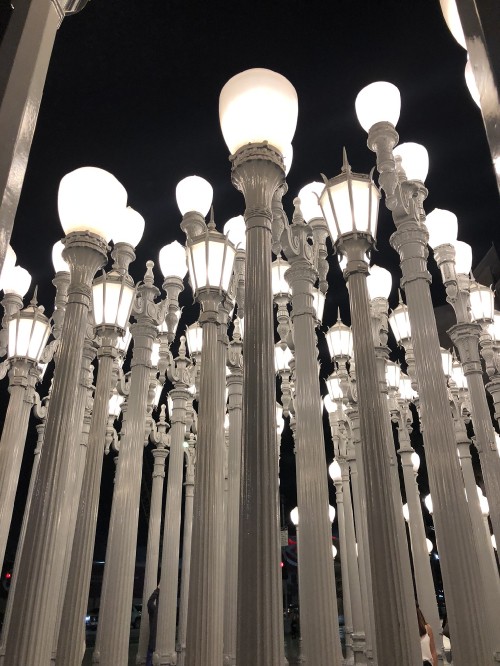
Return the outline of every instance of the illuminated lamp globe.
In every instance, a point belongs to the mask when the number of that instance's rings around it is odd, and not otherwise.
[[[293,160],[293,147],[291,143],[283,150],[283,160],[285,168],[285,176],[287,176],[291,168],[291,167]]]
[[[369,268],[369,274],[366,281],[370,300],[378,298],[388,299],[392,288],[392,276],[389,271],[379,266],[374,265]]]
[[[327,224],[332,242],[334,246],[343,235],[356,232],[368,234],[371,238],[376,239],[380,193],[370,175],[353,173],[344,150],[343,164],[341,173],[335,177],[327,180],[319,201],[322,212]]]
[[[9,244],[7,248],[6,255],[5,254],[4,262],[0,276],[0,289],[3,289],[3,282],[4,278],[15,266],[17,258],[16,254],[10,244]]]
[[[333,559],[335,559],[337,555],[337,550],[335,546],[335,545],[332,544],[332,555]]]
[[[276,403],[276,420],[277,434],[280,436],[282,433],[284,428],[283,411],[283,407],[278,403]]]
[[[407,180],[425,182],[429,168],[429,157],[428,152],[425,147],[420,144],[412,142],[408,142],[399,145],[394,149],[393,154],[401,157],[401,165],[405,172]]]
[[[457,240],[452,243],[455,249],[455,270],[457,274],[469,275],[472,265],[472,247],[467,243]]]
[[[410,518],[408,504],[406,503],[402,505],[402,511],[404,519],[407,522],[409,522]]]
[[[170,415],[170,419],[172,419],[173,415],[173,400],[170,395],[171,394],[167,394],[167,404],[168,414]]]
[[[321,322],[323,318],[324,310],[326,299],[326,295],[318,288],[313,288],[313,306],[315,313],[315,317],[318,322]]]
[[[174,241],[162,247],[159,253],[159,266],[164,278],[172,276],[182,280],[187,272],[186,248],[177,241]]]
[[[474,74],[470,60],[468,58],[465,68],[465,79],[467,87],[471,96],[473,100],[479,108],[481,108],[480,95],[479,89],[478,89]]]
[[[152,346],[151,357],[151,362],[152,366],[156,368],[158,365],[160,358],[160,342],[158,341],[154,341]]]
[[[471,317],[474,322],[488,322],[490,323],[494,321],[494,293],[490,288],[475,282],[471,282],[470,287],[470,299]]]
[[[235,246],[237,250],[246,250],[246,226],[243,215],[239,215],[228,220],[224,226],[223,231],[224,233]]]
[[[334,401],[339,401],[343,399],[343,391],[341,386],[341,382],[338,376],[333,374],[328,378],[326,379],[326,383],[329,397]]]
[[[427,509],[432,516],[433,513],[433,504],[432,499],[430,494],[429,494],[425,497],[424,502],[424,503]]]
[[[196,322],[195,323],[186,328],[186,337],[187,345],[191,355],[196,354],[200,354],[202,350],[203,330],[201,326]]]
[[[494,534],[491,534],[491,539],[492,547],[495,549],[493,550],[497,550],[497,545],[496,538]]]
[[[40,359],[51,330],[49,319],[43,313],[43,308],[39,307],[33,303],[24,309],[18,312],[8,321],[8,358],[11,359],[17,357],[26,359],[38,363]]]
[[[114,393],[109,400],[108,413],[110,416],[114,416],[115,420],[119,415],[121,410],[121,406],[124,400],[124,396],[117,393]]]
[[[456,0],[440,0],[441,10],[448,28],[455,39],[464,49],[467,49],[466,42],[461,22],[456,3]]]
[[[4,277],[2,287],[5,294],[13,293],[19,295],[22,299],[29,290],[31,282],[31,275],[27,270],[18,265],[13,267]]]
[[[437,208],[427,215],[426,224],[429,234],[428,244],[433,249],[441,245],[454,243],[456,241],[458,232],[458,221],[455,214],[446,210]]]
[[[211,289],[227,292],[233,269],[233,265],[236,249],[227,237],[216,230],[210,223],[206,232],[187,241],[187,260],[190,279],[193,290],[196,295],[200,290]]]
[[[163,386],[159,381],[155,389],[155,392],[153,400],[153,404],[155,408],[158,408],[163,388]]]
[[[401,371],[399,364],[392,361],[387,361],[386,366],[386,382],[389,389],[398,390],[400,385]]]
[[[204,218],[209,211],[212,204],[213,196],[213,188],[207,180],[198,176],[188,176],[179,182],[176,187],[176,199],[179,210],[183,216],[191,212],[199,213]]]
[[[440,349],[442,362],[443,372],[448,380],[452,375],[453,369],[453,357],[451,353],[447,350],[441,347]]]
[[[333,523],[335,519],[336,511],[334,507],[330,505],[328,510],[329,512],[329,517],[330,523]]]
[[[296,128],[298,112],[298,103],[297,94],[292,84],[280,74],[270,70],[261,68],[254,68],[242,72],[234,76],[224,86],[219,97],[219,116],[222,133],[229,150],[233,154],[240,148],[250,143],[261,143],[266,141],[284,154],[291,144]]]
[[[432,553],[434,547],[432,542],[430,539],[426,538],[426,543],[427,551],[429,555]]]
[[[272,263],[272,291],[274,296],[285,295],[290,295],[290,287],[285,277],[285,272],[290,268],[290,264],[285,260],[279,257]]]
[[[454,382],[458,389],[466,389],[468,385],[467,384],[467,380],[462,368],[460,361],[454,358],[452,366],[452,374],[451,376]]]
[[[60,221],[66,235],[73,232],[91,232],[103,238],[108,242],[112,236],[116,216],[127,206],[127,192],[121,183],[110,173],[102,169],[94,167],[82,167],[65,175],[60,182],[58,194],[58,208]]]
[[[414,451],[411,455],[411,460],[414,472],[418,472],[420,465],[420,456],[415,452]]]
[[[400,303],[392,312],[389,317],[389,322],[391,329],[398,344],[403,344],[411,338],[411,326],[407,307],[404,303]]]
[[[339,319],[336,324],[329,329],[325,335],[327,342],[330,354],[332,358],[339,357],[352,357],[353,351],[353,340],[351,328],[347,326]]]
[[[338,406],[336,402],[334,402],[329,394],[327,394],[323,399],[323,404],[328,414],[332,414],[338,411]]]
[[[68,264],[61,255],[64,249],[64,245],[61,241],[57,241],[53,246],[52,253],[52,261],[55,273],[63,272],[68,273],[70,272],[70,268]]]
[[[116,216],[113,225],[112,234],[111,238],[115,244],[120,243],[125,243],[136,248],[143,236],[145,227],[145,221],[142,215],[128,205],[127,207]]]
[[[489,503],[487,499],[484,495],[483,495],[479,497],[480,506],[483,517],[487,517],[489,514]]]
[[[305,221],[307,223],[316,218],[323,218],[323,214],[319,202],[319,198],[324,188],[324,184],[319,182],[312,182],[302,187],[298,194],[298,198],[300,199],[300,208]]]
[[[330,465],[328,469],[330,477],[334,482],[337,481],[337,482],[342,480],[342,474],[340,466],[338,462],[334,459],[332,463]]]
[[[291,350],[286,346],[284,349],[279,343],[276,344],[274,349],[275,363],[275,372],[280,373],[285,372],[290,370],[290,362],[293,357]]]
[[[413,401],[418,395],[413,389],[411,385],[411,380],[408,376],[403,373],[401,373],[399,388],[399,394],[402,400],[409,402]]]
[[[388,122],[395,127],[399,119],[401,104],[401,98],[400,93],[397,87],[389,82],[379,81],[368,85],[359,92],[356,98],[355,107],[358,120],[365,131],[369,132],[370,128],[377,123],[382,122]]]
[[[298,509],[296,506],[290,513],[290,518],[292,522],[295,526],[298,526],[299,522],[299,514]]]

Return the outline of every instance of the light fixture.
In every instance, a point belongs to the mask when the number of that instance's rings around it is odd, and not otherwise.
[[[203,218],[209,212],[213,197],[213,189],[209,182],[198,176],[188,176],[180,181],[176,187],[176,199],[179,210],[183,216],[193,212],[199,213]]]
[[[466,42],[461,22],[456,3],[456,0],[440,0],[441,9],[448,28],[457,42],[465,49],[467,49]]]
[[[109,401],[108,412],[109,416],[114,416],[115,420],[120,415],[121,407],[124,400],[124,396],[120,395],[121,394],[114,392]]]
[[[429,168],[429,159],[428,152],[425,147],[420,144],[412,142],[406,142],[398,145],[393,151],[394,157],[400,156],[401,160],[401,165],[406,175],[407,180],[424,182],[427,176]]]
[[[414,473],[418,472],[420,465],[420,457],[416,452],[412,452],[411,456],[411,460],[413,468]]]
[[[432,553],[434,547],[432,542],[430,539],[426,538],[426,543],[427,551],[429,555]]]
[[[300,208],[305,221],[307,223],[314,219],[323,217],[322,211],[318,200],[324,188],[324,184],[319,182],[312,182],[302,187],[298,194],[298,198],[300,199]]]
[[[389,317],[389,323],[395,338],[398,345],[403,345],[411,339],[411,326],[407,307],[404,303],[400,302],[398,306],[393,310]]]
[[[342,322],[339,318],[336,324],[331,327],[325,335],[327,342],[330,354],[332,358],[339,357],[352,357],[353,349],[353,341],[351,329]]]
[[[16,263],[17,259],[16,254],[10,244],[7,247],[7,249],[2,270],[0,274],[0,289],[3,289],[3,281],[8,272],[13,269]]]
[[[112,270],[103,274],[95,279],[92,288],[92,308],[95,326],[99,328],[103,326],[115,327],[122,334],[127,326],[132,308],[135,295],[135,288],[133,280],[128,274],[124,274],[116,270]]]
[[[392,276],[389,271],[376,265],[372,265],[369,270],[369,274],[366,281],[370,300],[378,298],[388,299],[392,288]]]
[[[461,364],[459,360],[455,358],[452,364],[452,372],[451,377],[457,388],[461,390],[466,389],[468,385],[467,380],[463,371]]]
[[[278,256],[276,260],[272,264],[272,291],[274,296],[286,295],[290,295],[290,288],[288,283],[284,276],[286,271],[290,268],[290,264],[285,260]]]
[[[195,323],[186,328],[186,337],[188,349],[191,355],[195,354],[201,354],[202,349],[203,331],[200,325],[196,321]]]
[[[51,331],[49,319],[43,314],[43,308],[39,307],[33,302],[24,309],[17,312],[8,322],[8,359],[21,357],[38,363],[48,338]]]
[[[402,511],[404,519],[407,522],[409,522],[410,518],[408,504],[406,503],[402,505]]]
[[[175,276],[182,280],[187,272],[186,248],[177,241],[174,241],[161,248],[159,255],[159,263],[160,269],[164,277]]]
[[[238,149],[247,144],[268,142],[283,154],[288,150],[294,135],[297,121],[298,109],[297,93],[292,85],[285,77],[271,70],[260,68],[255,68],[241,72],[230,79],[221,90],[219,101],[219,115],[222,132],[230,153],[234,154]]]
[[[440,348],[441,357],[442,361],[443,372],[446,378],[448,379],[452,376],[453,372],[453,357],[451,353],[447,350],[443,348]]]
[[[321,209],[328,226],[332,242],[335,244],[340,236],[350,233],[365,233],[375,240],[376,235],[380,194],[370,175],[353,173],[344,152],[344,159],[341,173],[337,176],[325,181],[325,186],[319,200]]]
[[[343,399],[343,391],[341,386],[341,382],[338,376],[333,374],[328,378],[326,379],[326,383],[328,394],[332,401],[339,401]]]
[[[337,555],[337,548],[332,543],[332,555],[333,559],[335,559]]]
[[[386,381],[389,389],[398,390],[400,385],[401,373],[401,369],[399,364],[391,361],[386,361]]]
[[[115,245],[119,243],[125,243],[136,248],[143,236],[145,227],[145,221],[142,215],[128,205],[121,213],[114,218],[113,223],[113,227],[111,233],[111,237]]]
[[[246,224],[243,216],[239,215],[228,220],[225,224],[223,230],[224,233],[234,245],[237,250],[246,250]]]
[[[2,287],[5,294],[13,293],[19,295],[22,299],[28,291],[31,283],[31,275],[27,270],[18,265],[13,267],[4,277],[3,280]]]
[[[401,373],[399,388],[399,394],[402,400],[409,402],[413,402],[412,401],[419,396],[413,389],[411,385],[411,380],[408,376],[403,373]]]
[[[469,275],[472,265],[472,247],[467,243],[456,240],[452,244],[455,249],[455,270],[457,274]]]
[[[226,236],[216,231],[211,222],[205,233],[187,241],[187,249],[188,267],[192,286],[195,293],[202,289],[215,289],[221,291],[227,291],[232,273],[234,257],[236,252],[235,247]]]
[[[293,508],[290,513],[290,518],[293,524],[297,527],[299,523],[299,516],[298,507]]]
[[[426,216],[426,224],[429,235],[428,243],[433,249],[445,244],[451,244],[457,239],[458,229],[458,221],[456,215],[450,211],[436,208]]]
[[[331,478],[334,482],[338,481],[337,482],[342,480],[342,475],[340,466],[336,459],[334,459],[332,463],[330,465],[328,469]]]
[[[494,321],[494,295],[491,289],[474,281],[472,281],[470,285],[470,299],[471,317],[474,322],[479,322],[490,323]]]
[[[329,515],[329,517],[330,523],[333,523],[335,519],[336,512],[335,508],[331,505],[330,504],[328,509]]]
[[[355,107],[358,120],[367,133],[374,124],[381,122],[389,122],[395,127],[399,119],[401,104],[401,97],[398,88],[394,85],[387,82],[379,81],[371,84],[362,89],[358,94],[355,103]]]
[[[324,310],[326,299],[326,295],[319,288],[313,288],[312,292],[313,298],[313,306],[315,313],[315,317],[318,322],[322,322]]]
[[[57,241],[53,246],[52,253],[52,261],[55,273],[64,272],[70,273],[70,269],[68,264],[61,255],[64,249],[64,245],[61,241]]]
[[[481,107],[480,93],[479,91],[470,60],[469,58],[466,63],[465,70],[464,74],[467,87],[471,96],[473,100],[480,109]]]
[[[156,341],[154,341],[152,345],[151,358],[151,363],[152,367],[157,368],[160,358],[160,343],[157,339]]]
[[[293,357],[291,350],[286,346],[283,348],[279,343],[276,344],[274,349],[275,361],[275,372],[280,373],[285,372],[290,370],[290,362]]]
[[[123,211],[127,203],[127,192],[121,183],[110,173],[102,169],[94,167],[81,167],[65,175],[60,182],[58,194],[58,208],[60,221],[66,235],[73,232],[89,232],[94,233],[103,238],[108,242],[111,238],[116,217]]]

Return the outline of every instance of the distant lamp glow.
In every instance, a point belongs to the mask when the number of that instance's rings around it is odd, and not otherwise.
[[[276,419],[277,433],[279,437],[282,433],[284,428],[283,411],[283,407],[278,403],[276,403]]]
[[[58,208],[61,224],[66,235],[73,232],[93,232],[107,241],[111,240],[115,219],[127,205],[127,192],[121,183],[110,173],[102,169],[94,167],[82,167],[65,175],[60,182],[58,193]]]
[[[3,289],[3,282],[4,278],[8,273],[10,271],[14,268],[17,260],[16,254],[10,244],[7,247],[6,256],[5,254],[4,262],[0,276],[0,289]]]
[[[126,243],[135,248],[139,243],[144,233],[145,225],[145,221],[141,214],[128,205],[120,214],[115,217],[111,236],[114,243]]]
[[[328,227],[332,242],[334,245],[343,234],[357,232],[369,234],[375,240],[376,235],[380,194],[370,175],[353,173],[344,151],[344,160],[341,173],[337,176],[327,181],[320,197],[319,203]]]
[[[239,215],[228,220],[224,226],[223,231],[224,233],[234,245],[237,250],[246,250],[246,226],[243,215]]]
[[[489,514],[489,504],[487,498],[483,495],[479,497],[479,499],[481,510],[483,517],[487,517]]]
[[[379,122],[389,122],[395,127],[399,119],[401,104],[401,97],[398,88],[394,85],[387,82],[379,81],[371,84],[362,89],[357,95],[355,103],[355,107],[358,120],[367,133],[372,126]]]
[[[318,199],[324,188],[324,184],[319,182],[312,182],[302,187],[298,194],[300,201],[300,208],[306,223],[315,218],[322,218],[323,216]]]
[[[338,401],[343,399],[343,391],[341,385],[340,379],[335,375],[331,375],[326,381],[327,388],[329,396],[334,401]]]
[[[157,367],[160,359],[160,343],[159,341],[155,341],[152,346],[151,357],[151,363],[153,367]]]
[[[108,413],[110,416],[114,416],[117,419],[120,414],[121,408],[124,398],[125,397],[117,393],[114,393],[109,400]]]
[[[451,378],[453,371],[453,358],[451,353],[447,350],[443,348],[440,348],[442,363],[443,371],[447,379]]]
[[[440,0],[441,9],[448,28],[457,42],[465,49],[467,49],[466,42],[460,18],[456,4],[456,0]]]
[[[279,257],[272,263],[272,290],[274,296],[285,295],[290,295],[290,288],[287,281],[284,276],[285,272],[290,268],[290,264],[285,260]]]
[[[400,345],[411,339],[411,326],[407,306],[401,302],[392,312],[389,317],[389,323],[397,343]]]
[[[163,388],[162,384],[158,382],[158,383],[155,389],[155,393],[153,401],[154,407],[157,408],[159,404]]]
[[[8,358],[21,357],[38,363],[51,330],[49,321],[43,313],[43,309],[33,304],[16,313],[8,322]]]
[[[399,364],[391,361],[387,361],[386,366],[386,381],[388,388],[394,390],[398,390],[400,385],[401,369]]]
[[[475,322],[494,322],[494,296],[493,292],[490,288],[475,282],[472,282],[470,286],[470,303],[472,320]]]
[[[196,354],[200,354],[202,350],[202,346],[203,332],[202,328],[196,321],[195,323],[186,328],[186,332],[187,346],[189,351],[191,355]]]
[[[164,277],[174,276],[183,279],[187,272],[186,248],[177,241],[174,241],[161,248],[159,255],[159,263],[160,269]]]
[[[336,459],[334,459],[332,463],[330,465],[328,469],[330,477],[334,482],[337,481],[341,481],[342,479],[342,475],[340,466]]]
[[[279,73],[264,68],[254,68],[242,72],[234,76],[224,86],[219,97],[219,117],[223,136],[229,150],[233,154],[240,148],[249,143],[261,143],[266,141],[284,154],[291,143],[295,132],[298,112],[298,103],[297,94],[291,83]]]
[[[381,298],[388,299],[392,288],[392,276],[389,271],[379,266],[374,265],[369,268],[369,274],[366,281],[370,300],[377,298]]]
[[[292,522],[295,526],[298,526],[299,522],[299,514],[298,509],[296,506],[290,513],[290,518]]]
[[[452,243],[455,249],[455,270],[457,274],[469,275],[472,265],[472,247],[467,243],[457,240]]]
[[[318,288],[313,288],[313,307],[315,311],[315,317],[318,322],[322,322],[324,310],[326,299],[326,295]]]
[[[427,538],[426,539],[426,543],[427,551],[429,555],[431,554],[434,548],[434,546],[431,540]]]
[[[204,218],[210,209],[213,198],[213,188],[207,180],[198,176],[188,176],[180,181],[176,187],[176,199],[179,210],[183,216],[190,212],[195,212],[201,214]]]
[[[288,174],[291,168],[293,160],[293,145],[290,143],[283,151],[283,160],[285,168],[285,175],[289,175]]]
[[[335,559],[337,555],[337,548],[332,543],[332,553],[333,559]]]
[[[458,221],[455,214],[447,210],[436,208],[426,216],[426,224],[429,234],[429,238],[428,243],[433,249],[441,245],[454,243],[456,241],[458,232]]]
[[[495,549],[493,550],[497,550],[497,545],[496,538],[494,534],[491,534],[491,539],[492,547]]]
[[[418,395],[413,389],[411,385],[411,380],[408,376],[403,373],[401,373],[399,388],[399,394],[402,400],[406,401],[411,402],[416,399]]]
[[[330,523],[333,523],[335,519],[336,511],[334,507],[330,505],[328,510],[329,512],[329,517]]]
[[[2,287],[5,294],[13,293],[19,295],[22,299],[29,290],[31,282],[31,275],[27,270],[18,265],[13,267],[4,277]]]
[[[235,247],[226,236],[217,231],[209,226],[206,232],[188,241],[187,248],[187,257],[190,279],[195,293],[202,289],[213,289],[227,291],[232,273],[234,259],[236,251]]]
[[[290,370],[290,362],[293,357],[291,350],[287,347],[283,348],[280,344],[276,344],[274,349],[275,359],[275,372],[280,373],[285,372]]]
[[[326,409],[328,414],[332,414],[338,411],[338,406],[336,402],[334,402],[329,394],[328,394],[323,398],[323,402],[325,409]]]
[[[414,472],[418,472],[420,465],[420,456],[415,452],[414,451],[411,455],[411,460]]]
[[[402,511],[404,519],[407,522],[409,522],[410,518],[408,504],[406,503],[402,505]]]
[[[64,245],[61,241],[57,241],[53,246],[52,253],[52,261],[55,273],[62,272],[70,272],[70,268],[67,262],[63,259],[62,254],[63,248],[64,250]]]
[[[394,156],[401,156],[401,165],[406,174],[407,180],[425,182],[429,168],[429,159],[428,152],[424,146],[420,144],[412,142],[407,142],[397,146],[393,152]]]
[[[337,323],[329,329],[325,336],[326,338],[330,354],[332,358],[339,357],[352,357],[353,351],[353,341],[351,329],[338,319]]]
[[[468,58],[465,68],[465,72],[464,72],[466,84],[470,94],[473,100],[479,108],[481,108],[480,95],[479,89],[478,89],[474,74],[470,60]]]
[[[429,494],[425,497],[424,502],[427,509],[432,516],[433,513],[433,504],[432,499],[430,494]]]
[[[466,389],[468,385],[467,380],[463,371],[460,361],[458,359],[454,359],[452,366],[452,373],[451,377],[457,388],[461,390]]]

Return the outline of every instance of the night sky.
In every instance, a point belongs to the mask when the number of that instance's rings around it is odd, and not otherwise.
[[[137,281],[143,276],[146,259],[157,261],[159,248],[175,239],[184,242],[174,191],[178,180],[195,173],[208,179],[214,188],[215,220],[220,231],[226,220],[243,212],[243,197],[231,186],[228,153],[218,123],[218,96],[223,85],[232,75],[251,67],[268,67],[286,76],[296,88],[299,101],[299,115],[285,208],[291,218],[293,198],[302,186],[324,173],[330,178],[340,172],[343,145],[355,172],[370,172],[376,157],[366,148],[366,136],[354,113],[354,99],[361,88],[374,80],[386,80],[398,85],[403,100],[398,128],[401,140],[423,143],[430,153],[428,212],[437,207],[453,210],[459,218],[459,239],[472,244],[475,265],[494,242],[500,242],[499,199],[480,113],[463,81],[466,53],[448,32],[437,0],[323,1],[309,0],[234,2],[162,0],[91,0],[80,14],[65,19],[56,40],[11,243],[21,265],[30,271],[48,315],[53,310],[51,247],[62,235],[57,213],[57,191],[60,180],[67,172],[84,165],[99,166],[113,173],[128,190],[129,204],[146,218],[146,230],[130,272]],[[398,258],[387,242],[394,228],[389,214],[382,206],[379,218],[378,249],[374,262],[389,269],[395,278],[391,306],[397,303]],[[324,328],[335,322],[338,306],[345,321],[349,320],[346,289],[333,257]],[[287,446],[282,458],[282,486],[287,494],[286,505],[294,506],[293,454]],[[99,533],[102,543],[112,489],[110,474],[112,460],[107,460]],[[433,260],[430,267],[438,283],[432,288],[437,303],[444,303],[444,293]],[[195,321],[197,310],[187,306],[181,325]],[[28,476],[33,439],[27,442],[27,460],[22,472]],[[147,534],[145,518],[141,511],[140,542]],[[192,295],[187,289],[182,302],[192,304]],[[6,2],[0,17],[7,17]],[[328,459],[334,455],[328,442]],[[163,281],[157,270],[157,286]]]

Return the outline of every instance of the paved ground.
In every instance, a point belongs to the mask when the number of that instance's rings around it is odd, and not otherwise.
[[[298,640],[287,637],[285,643],[285,648],[287,656],[289,662],[289,666],[298,666]],[[81,666],[91,666],[92,662],[92,655],[95,638],[95,632],[87,632],[86,641],[87,639],[87,649]],[[129,648],[129,655],[128,666],[135,666],[135,660],[137,649],[138,633],[140,631],[132,629],[131,632],[131,640]]]

